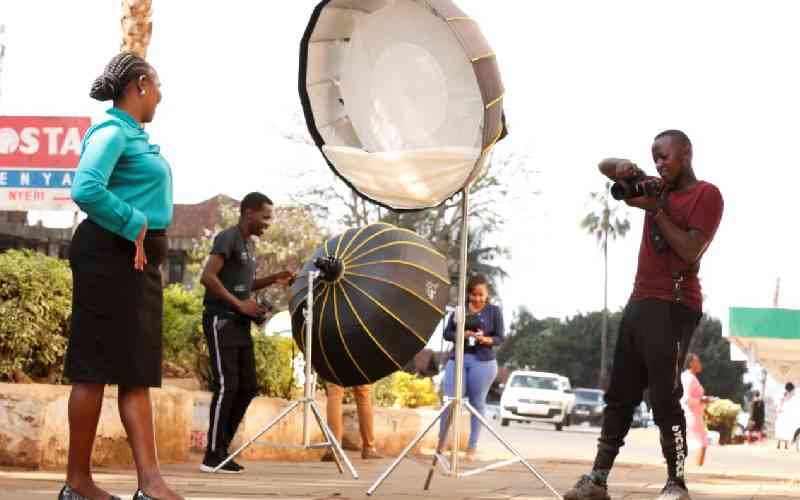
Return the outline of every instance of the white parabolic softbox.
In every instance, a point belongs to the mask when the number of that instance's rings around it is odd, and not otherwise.
[[[437,206],[461,190],[478,175],[486,163],[492,148],[506,134],[502,103],[504,91],[494,53],[480,31],[478,25],[449,0],[322,0],[315,9],[301,43],[299,90],[309,131],[334,172],[363,197],[395,210],[419,210]]]

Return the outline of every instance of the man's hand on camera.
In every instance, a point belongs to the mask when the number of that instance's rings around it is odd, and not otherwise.
[[[658,208],[658,198],[644,196],[642,197],[633,198],[625,200],[626,204],[633,207],[640,208],[644,210],[652,211],[656,211]]]
[[[615,174],[615,178],[619,181],[624,181],[624,180],[642,176],[644,176],[644,172],[634,163],[629,160],[620,160],[616,165]]]
[[[266,308],[257,303],[254,299],[248,299],[244,301],[240,301],[237,305],[237,309],[240,314],[250,317],[255,318],[260,317],[266,315],[267,311]]]

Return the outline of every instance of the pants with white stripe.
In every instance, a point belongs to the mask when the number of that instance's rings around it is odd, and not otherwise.
[[[242,420],[251,401],[258,392],[253,344],[241,342],[242,334],[246,334],[246,339],[250,339],[249,322],[221,321],[222,316],[203,314],[203,327],[209,351],[211,372],[210,387],[213,393],[210,408],[210,419],[206,454],[225,458],[228,453],[228,448]],[[232,338],[240,341],[232,343]],[[240,331],[234,329],[247,329]]]
[[[593,470],[610,470],[630,428],[635,408],[641,403],[645,388],[649,393],[649,401],[653,409],[655,423],[660,429],[662,452],[667,463],[669,478],[683,479],[687,449],[685,417],[680,402],[683,392],[680,376],[694,330],[697,326],[701,315],[682,304],[658,299],[631,300],[627,305],[620,324],[609,387],[605,395],[604,418]]]

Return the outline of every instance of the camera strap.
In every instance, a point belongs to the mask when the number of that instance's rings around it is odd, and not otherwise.
[[[688,275],[699,272],[699,261],[688,265],[675,265],[675,257],[672,252],[667,254],[668,261],[672,280],[672,290],[673,300],[677,303],[682,303],[683,299],[683,283]],[[658,196],[657,205],[659,209],[667,213],[669,190],[665,187]],[[652,226],[658,234],[653,236],[657,246],[659,242],[658,237],[663,241],[664,249],[669,247],[658,229],[657,225],[653,222]]]

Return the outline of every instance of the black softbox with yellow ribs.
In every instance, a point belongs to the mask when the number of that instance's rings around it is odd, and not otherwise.
[[[427,241],[411,231],[382,222],[347,231],[326,241],[303,268],[291,289],[290,307],[294,340],[305,350],[305,309],[309,271],[321,268],[323,273],[314,283],[314,292],[312,364],[317,373],[325,380],[345,386],[368,384],[400,369],[422,349],[443,317],[448,299],[450,283],[446,259]]]

